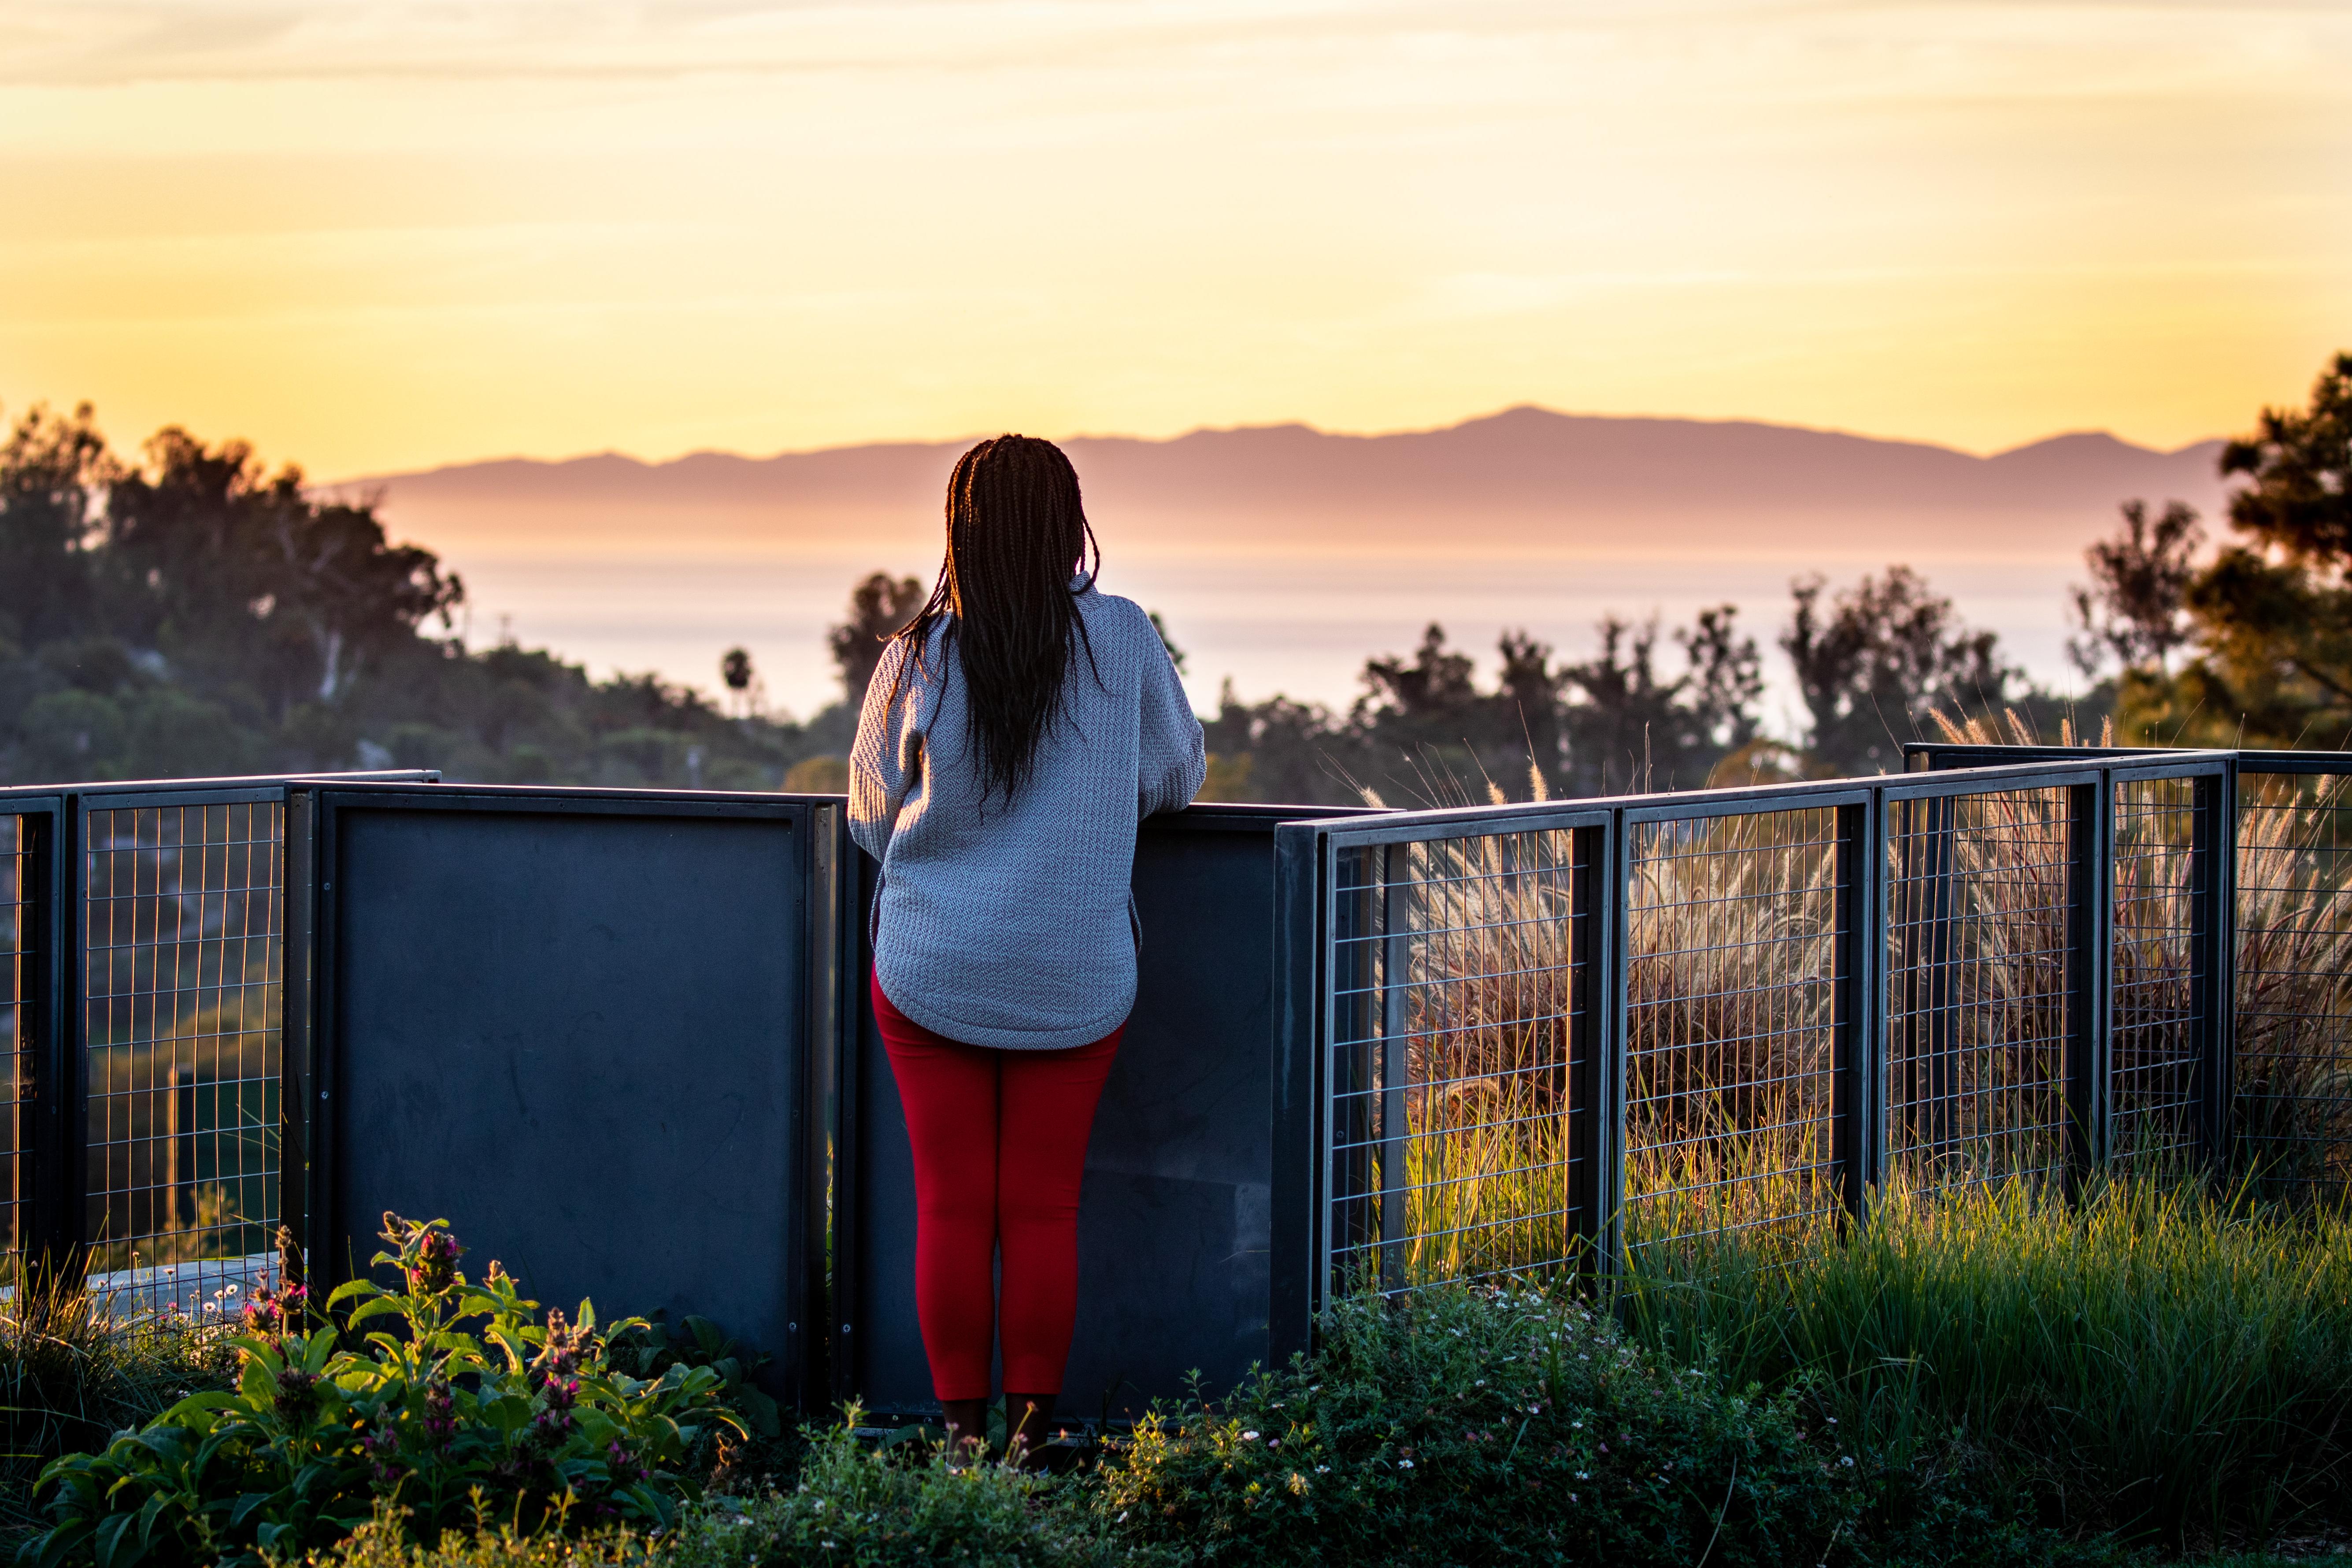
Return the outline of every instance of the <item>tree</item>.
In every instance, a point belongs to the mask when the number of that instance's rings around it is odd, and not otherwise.
[[[216,675],[256,682],[279,718],[299,701],[340,701],[368,663],[406,644],[427,616],[447,615],[463,598],[463,584],[428,550],[390,544],[372,505],[315,500],[305,495],[300,468],[289,465],[268,477],[246,442],[231,440],[211,449],[182,429],[168,426],[146,443],[147,468],[118,474],[108,494],[104,532],[121,593],[133,603],[130,625],[149,647]]]
[[[1601,649],[1594,658],[1563,668],[1561,720],[1568,751],[1568,783],[1573,794],[1594,795],[1616,791],[1702,787],[1722,757],[1755,739],[1762,682],[1757,644],[1736,630],[1736,607],[1726,604],[1701,611],[1696,626],[1675,629],[1671,639],[1683,649],[1685,669],[1668,679],[1657,668],[1660,626],[1655,616],[1636,626],[1612,615],[1600,623]]]
[[[2182,597],[2198,653],[2176,678],[2150,669],[2124,678],[2118,723],[2126,739],[2170,743],[2342,744],[2352,732],[2352,353],[2338,353],[2315,381],[2307,410],[2263,409],[2254,432],[2227,444],[2219,463],[2223,475],[2251,480],[2231,497],[2228,514],[2235,536],[2189,584]]]
[[[929,590],[914,576],[894,579],[887,573],[876,572],[856,585],[852,592],[847,619],[831,628],[827,641],[842,679],[846,706],[854,712],[862,707],[866,689],[880,660],[885,643],[914,618],[929,597]]]
[[[1841,773],[1899,770],[1902,741],[1917,736],[1924,710],[1940,703],[1960,710],[1998,708],[2019,673],[2000,661],[1995,633],[1965,629],[1950,600],[1932,594],[1924,579],[1906,566],[1895,565],[1880,579],[1867,576],[1824,608],[1820,600],[1825,585],[1818,575],[1791,583],[1795,614],[1780,644],[1790,660],[1811,720],[1806,746],[1817,763]]]
[[[758,679],[749,651],[740,646],[727,649],[720,660],[721,678],[733,703],[742,716],[749,717],[761,702],[758,693]]]
[[[2193,558],[2204,541],[2196,510],[2179,500],[2168,501],[2163,513],[2151,523],[2145,500],[2134,500],[2120,505],[2124,525],[2113,538],[2095,543],[2084,552],[2094,584],[2074,589],[2074,608],[2078,632],[2066,645],[2070,659],[2086,678],[2095,679],[2110,661],[2121,668],[2166,670],[2171,653],[2190,639],[2185,596],[2197,574]]]
[[[90,618],[95,584],[89,546],[97,542],[99,514],[108,489],[119,476],[120,467],[96,426],[90,405],[82,404],[68,419],[37,405],[16,421],[0,451],[0,641],[16,641],[28,648],[80,633]]]

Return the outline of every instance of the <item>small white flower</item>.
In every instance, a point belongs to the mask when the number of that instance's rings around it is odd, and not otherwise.
[[[1115,1522],[1123,1523],[1126,1521],[1129,1516],[1129,1510],[1122,1510]]]
[[[1486,1386],[1486,1380],[1482,1378],[1475,1381],[1475,1386],[1481,1387]]]
[[[1590,1362],[1590,1357],[1588,1354],[1580,1353],[1577,1358],[1581,1362]]]
[[[1320,1474],[1327,1474],[1329,1470],[1329,1467],[1326,1465],[1319,1465],[1316,1467],[1316,1473]]]
[[[1414,1462],[1410,1459],[1403,1459],[1399,1461],[1399,1467],[1403,1469],[1413,1469]]]
[[[1242,1441],[1253,1441],[1257,1439],[1261,1434],[1255,1430],[1247,1430],[1239,1434]]]
[[[1590,1479],[1589,1473],[1580,1471],[1576,1473],[1576,1479],[1580,1481]]]
[[[1842,1466],[1847,1468],[1853,1468],[1855,1462],[1852,1456],[1842,1456],[1840,1461]]]

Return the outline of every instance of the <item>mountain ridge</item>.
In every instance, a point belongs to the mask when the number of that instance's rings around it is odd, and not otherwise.
[[[1934,444],[1756,421],[1564,414],[1525,404],[1436,429],[1336,436],[1297,422],[1192,431],[1164,439],[1084,435],[1064,440],[1087,488],[1090,514],[1147,551],[1439,549],[1568,553],[1633,544],[1663,553],[1715,551],[1897,559],[1908,554],[2034,555],[2071,553],[2108,530],[2120,500],[2181,499],[2212,515],[2223,500],[2216,439],[2160,452],[2099,431],[2069,431],[1982,457]],[[872,443],[754,456],[707,449],[652,461],[613,451],[561,458],[504,458],[337,481],[320,491],[379,498],[394,530],[451,552],[793,555],[862,543],[897,551],[936,542],[939,498],[954,459],[968,441]]]

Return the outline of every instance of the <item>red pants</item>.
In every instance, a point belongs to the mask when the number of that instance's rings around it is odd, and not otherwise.
[[[1073,1334],[1077,1294],[1076,1218],[1090,1125],[1125,1026],[1087,1047],[1034,1051],[978,1047],[946,1039],[901,1015],[875,980],[871,998],[907,1118],[919,1198],[915,1295],[936,1396],[944,1401],[989,1397],[995,1303],[991,1270],[1002,1247],[1002,1331],[1004,1387],[1017,1394],[1058,1394]]]

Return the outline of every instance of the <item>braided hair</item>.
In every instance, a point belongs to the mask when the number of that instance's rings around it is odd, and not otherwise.
[[[1098,686],[1102,681],[1069,580],[1091,552],[1090,580],[1100,572],[1100,550],[1083,510],[1077,477],[1066,456],[1052,442],[1009,433],[980,443],[961,456],[949,482],[945,506],[946,552],[940,575],[923,607],[895,637],[908,645],[889,694],[894,702],[910,663],[919,666],[932,626],[945,624],[944,643],[961,661],[966,689],[968,754],[976,753],[983,801],[1001,790],[1007,803],[1032,774],[1037,750],[1063,712],[1064,682],[1080,648]]]

